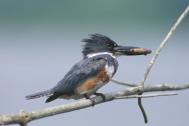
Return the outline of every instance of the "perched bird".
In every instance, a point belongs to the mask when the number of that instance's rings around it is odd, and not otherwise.
[[[138,47],[125,46],[121,46],[119,45],[108,37],[100,34],[93,34],[87,39],[83,39],[84,44],[82,54],[83,52],[83,59],[79,62],[74,65],[69,72],[65,75],[63,79],[58,82],[56,86],[49,90],[41,92],[26,96],[27,99],[31,99],[38,98],[44,96],[48,96],[48,98],[45,103],[50,102],[58,98],[71,99],[76,99],[85,98],[89,99],[91,95],[103,95],[104,94],[96,93],[97,90],[109,82],[116,72],[118,68],[118,62],[116,58],[119,56],[124,55],[132,56],[137,55],[146,55],[151,53],[151,50],[146,49]]]

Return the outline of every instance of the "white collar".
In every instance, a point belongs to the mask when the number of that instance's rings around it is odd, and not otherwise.
[[[100,55],[104,55],[105,54],[109,55],[114,58],[115,58],[117,57],[112,54],[113,53],[105,52],[98,52],[100,53],[96,53],[88,54],[87,57],[89,58]]]

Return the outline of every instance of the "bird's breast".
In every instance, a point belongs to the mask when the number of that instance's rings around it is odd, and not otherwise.
[[[88,79],[78,86],[76,90],[76,93],[81,94],[89,93],[93,93],[109,81],[110,79],[109,74],[108,76],[107,71],[105,67],[104,69],[103,69],[95,76]]]

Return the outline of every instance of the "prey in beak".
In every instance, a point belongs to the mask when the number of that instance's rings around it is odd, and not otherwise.
[[[140,55],[146,55],[151,53],[152,51],[149,49],[142,48],[140,47],[126,46],[118,46],[114,48],[115,54],[116,55],[125,55],[129,56]]]

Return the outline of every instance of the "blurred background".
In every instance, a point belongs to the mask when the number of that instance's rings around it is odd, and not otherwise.
[[[142,1],[134,0],[56,0],[52,1],[48,0],[1,0],[0,3],[0,93],[0,114],[4,114],[17,113],[21,110],[30,111],[67,103],[74,102],[74,100],[57,100],[48,104],[44,104],[45,98],[28,101],[24,99],[26,95],[51,88],[66,74],[71,67],[82,58],[81,52],[82,48],[82,44],[81,39],[85,38],[92,33],[100,33],[108,36],[118,43],[123,45],[138,46],[152,49],[154,51],[159,45],[172,25],[183,11],[189,3],[189,0],[144,0]],[[29,123],[29,126],[76,125],[88,126],[105,125],[112,126],[121,125],[145,126],[142,115],[137,105],[137,99],[123,100],[111,102],[80,110],[43,119]],[[180,84],[189,83],[188,75],[189,53],[189,18],[187,16],[170,39],[168,44],[162,52],[151,72],[147,80],[146,84],[156,84],[165,83]],[[145,108],[149,118],[149,122],[147,126],[163,126],[172,125],[170,126],[188,125],[189,105],[188,97],[189,91],[180,91],[178,96],[154,98],[143,100]],[[152,55],[147,56],[125,57],[119,57],[119,70],[114,78],[118,80],[133,83],[139,82],[143,79],[144,72]],[[98,92],[110,92],[127,88],[113,83],[109,83]]]

